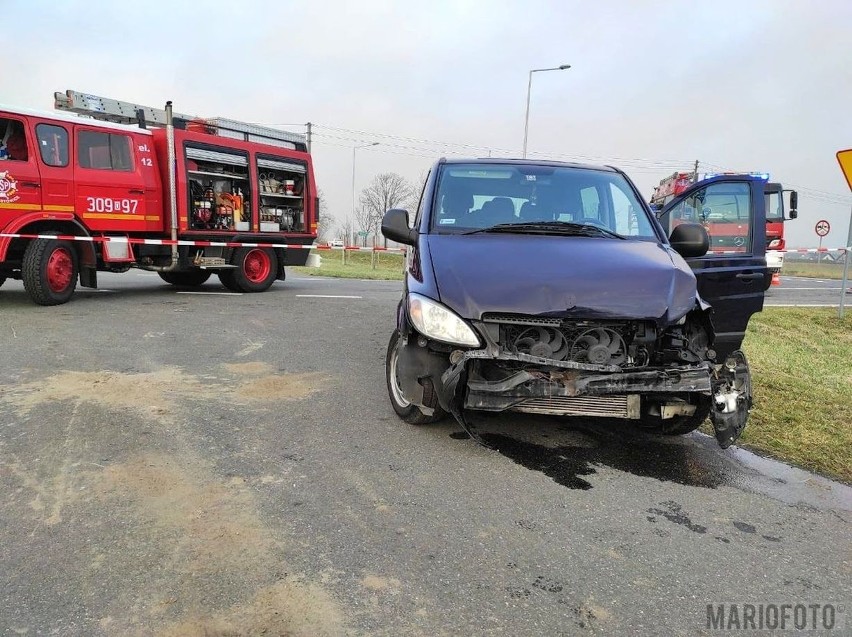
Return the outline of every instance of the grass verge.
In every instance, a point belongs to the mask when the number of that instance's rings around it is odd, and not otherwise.
[[[310,276],[322,276],[363,279],[396,280],[403,280],[403,255],[396,253],[385,253],[377,252],[375,258],[375,269],[371,260],[371,253],[365,252],[347,252],[345,265],[342,256],[342,250],[311,252],[321,257],[321,264],[320,268],[310,267],[288,267],[288,271]]]
[[[785,276],[796,276],[826,279],[842,279],[843,269],[843,263],[817,263],[786,261],[783,266],[781,274]]]
[[[743,446],[790,463],[852,483],[852,313],[840,320],[835,309],[811,308],[768,308],[752,317],[743,347],[748,357],[752,373],[755,404],[741,441]]]

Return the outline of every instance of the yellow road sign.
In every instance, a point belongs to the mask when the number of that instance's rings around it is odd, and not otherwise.
[[[851,191],[852,189],[852,149],[838,151],[836,155],[842,171],[844,174]]]

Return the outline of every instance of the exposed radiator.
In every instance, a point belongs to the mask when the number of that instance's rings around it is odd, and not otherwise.
[[[539,414],[619,418],[638,419],[640,415],[640,395],[634,394],[617,396],[593,396],[534,398],[529,398],[511,408],[514,411]]]

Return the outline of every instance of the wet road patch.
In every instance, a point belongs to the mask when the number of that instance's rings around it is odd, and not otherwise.
[[[542,472],[559,484],[572,489],[585,490],[591,489],[593,484],[589,477],[595,475],[598,467],[608,467],[642,477],[706,488],[715,488],[725,482],[724,477],[719,471],[708,468],[696,458],[702,451],[678,442],[673,443],[652,439],[637,433],[626,438],[591,427],[563,427],[545,434],[536,431],[536,437],[547,438],[547,445],[525,434],[525,439],[503,433],[480,432],[483,440],[502,455],[531,470]],[[449,437],[460,440],[469,439],[465,432],[452,432]],[[571,444],[553,444],[557,441]]]

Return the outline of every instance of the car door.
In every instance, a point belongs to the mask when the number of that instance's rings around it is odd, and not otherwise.
[[[764,279],[769,275],[765,258],[765,217],[763,180],[744,176],[718,177],[697,183],[666,205],[660,213],[660,221],[668,234],[677,225],[685,222],[700,223],[706,228],[710,237],[710,249],[705,256],[686,259],[697,278],[699,295],[713,307],[712,319],[716,333],[715,347],[719,362],[741,346],[751,315],[762,310],[764,299]]]

